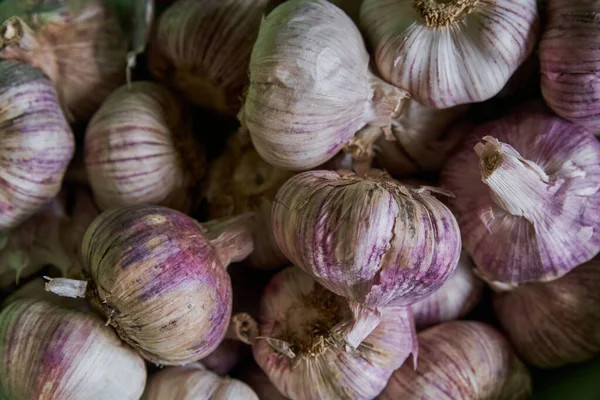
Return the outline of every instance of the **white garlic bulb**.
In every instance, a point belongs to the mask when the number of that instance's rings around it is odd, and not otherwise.
[[[533,50],[539,28],[539,22],[536,0],[365,0],[362,6],[360,20],[366,35],[373,47],[375,62],[383,78],[397,86],[408,91],[413,98],[425,105],[441,108],[467,103],[478,102],[491,98],[501,90],[517,68]]]

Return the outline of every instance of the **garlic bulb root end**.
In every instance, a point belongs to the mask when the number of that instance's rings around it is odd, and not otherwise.
[[[480,0],[415,0],[413,4],[423,20],[428,27],[445,27],[450,25],[471,12],[473,8]]]

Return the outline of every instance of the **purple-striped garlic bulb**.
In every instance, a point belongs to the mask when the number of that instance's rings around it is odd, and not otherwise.
[[[102,0],[38,0],[34,1],[8,0],[0,4],[0,20],[5,21],[0,27],[0,58],[22,61],[42,70],[50,79],[55,87],[62,105],[70,120],[87,121],[111,92],[125,81],[126,55],[128,42],[121,29],[116,13]]]
[[[83,261],[91,278],[89,282],[60,279],[51,280],[46,287],[52,292],[71,297],[87,297],[106,316],[121,338],[138,350],[143,357],[157,364],[170,365],[181,365],[199,360],[212,352],[224,338],[229,324],[232,304],[231,284],[226,268],[231,262],[241,261],[252,252],[252,214],[246,214],[232,218],[212,221],[202,224],[179,212],[165,207],[142,205],[121,207],[106,211],[94,220],[86,232],[82,247]]]
[[[370,316],[354,303],[332,293],[321,286],[311,277],[298,268],[290,267],[277,274],[266,287],[261,302],[259,333],[253,344],[253,352],[257,363],[262,368],[279,391],[292,400],[335,399],[345,398],[357,400],[373,398],[383,390],[394,370],[400,367],[412,353],[416,358],[417,345],[412,316],[409,307],[387,307],[381,309],[380,320],[374,330]]]
[[[591,359],[600,353],[600,293],[598,289],[600,282],[600,258],[596,258],[576,268],[561,278],[551,282],[525,284],[513,290],[494,294],[494,308],[502,326],[521,357],[529,363],[542,368],[556,368],[567,364],[581,362]]]
[[[505,85],[515,71],[534,49],[539,29],[539,17],[535,0],[364,0],[361,10],[360,20],[366,36],[374,50],[374,60],[383,78],[395,85],[408,91],[412,98],[424,105],[439,108],[445,108],[467,103],[481,102],[495,96]]]
[[[372,169],[367,176],[347,172],[309,171],[296,175],[286,182],[277,193],[272,212],[273,231],[279,247],[292,263],[310,274],[321,284],[334,293],[370,307],[411,304],[426,297],[442,286],[452,274],[458,262],[461,249],[460,233],[454,216],[440,201],[431,195],[428,187],[413,188],[402,184],[380,171]]]
[[[394,372],[385,390],[378,398],[382,400],[461,400],[467,399],[478,400],[523,400],[531,393],[531,380],[526,366],[518,359],[507,340],[495,329],[488,325],[479,322],[463,321],[453,321],[436,326],[418,334],[419,354],[417,366],[406,364]]]
[[[263,14],[268,0],[179,0],[173,4],[160,16],[150,48],[149,57],[149,69],[156,79],[178,90],[193,104],[205,107],[224,115],[235,116],[240,110],[242,93],[248,79],[247,71],[253,46],[257,36]]]
[[[276,388],[262,369],[254,362],[253,362],[248,365],[246,365],[240,374],[240,379],[251,387],[261,400],[287,400],[287,398]]]
[[[2,180],[0,187],[0,230],[14,228],[40,210],[57,195],[60,190],[65,172],[74,152],[74,140],[72,131],[62,113],[56,93],[50,81],[38,70],[28,65],[9,61],[0,61],[0,121],[3,127],[0,136],[1,140],[2,162],[0,169]]]
[[[383,131],[391,126],[391,118],[399,115],[406,93],[384,82],[369,71],[369,57],[359,30],[344,12],[326,0],[289,0],[280,5],[263,20],[252,54],[249,67],[250,81],[246,98],[239,119],[248,128],[257,151],[266,161],[277,167],[292,170],[306,170],[325,163],[343,149],[350,146],[358,159],[372,154],[371,145]]]
[[[239,214],[246,212],[255,212],[257,216],[254,235],[254,251],[247,260],[256,268],[269,269],[280,267],[288,263],[287,259],[278,248],[271,229],[271,212],[273,200],[277,191],[286,180],[291,177],[294,173],[270,165],[261,158],[253,147],[247,130],[242,128],[230,137],[225,152],[210,165],[204,190],[202,195],[206,201],[208,218],[212,219]]]
[[[399,118],[392,121],[392,133],[395,140],[389,140],[381,135],[376,142],[376,159],[380,167],[394,177],[406,176],[421,172],[435,173],[440,170],[450,153],[460,142],[466,133],[464,129],[451,128],[452,124],[459,118],[466,113],[469,107],[468,105],[461,105],[445,109],[439,109],[422,105],[410,98],[406,103],[403,113]]]
[[[226,377],[222,377],[208,370],[201,363],[195,363],[180,367],[169,367],[162,370],[149,378],[142,400],[260,400],[255,392],[246,384],[239,380]]]
[[[462,318],[474,308],[480,300],[482,296],[485,283],[474,274],[474,266],[467,252],[463,250],[460,257],[457,267],[451,277],[437,290],[427,297],[411,305],[412,310],[417,330],[421,330],[440,323]]]
[[[597,126],[600,121],[600,107],[597,100],[600,95],[600,82],[597,72],[600,68],[596,47],[600,40],[600,20],[596,17],[600,11],[600,2],[591,0],[552,0],[547,2],[547,23],[540,43],[539,54],[541,65],[541,85],[543,97],[552,110],[562,117],[586,128],[596,134],[600,131]]]
[[[27,300],[17,300],[5,307],[0,315],[0,346],[3,350],[0,354],[0,398],[15,400],[48,399],[93,400],[137,400],[142,395],[146,381],[146,369],[142,358],[132,349],[119,340],[114,331],[93,314],[64,309],[43,301]]]
[[[189,111],[182,102],[167,89],[157,84],[149,82],[135,82],[130,85],[122,86],[108,97],[91,121],[86,131],[84,157],[87,171],[95,200],[102,209],[131,204],[159,204],[186,212],[192,205],[192,195],[205,171],[205,153],[193,136]]]
[[[600,144],[592,134],[545,111],[531,108],[477,127],[448,161],[442,173],[442,184],[457,196],[449,200],[460,226],[465,249],[470,253],[481,277],[497,287],[512,286],[526,282],[547,281],[559,278],[577,266],[593,258],[600,250],[600,221],[596,217],[600,211]]]

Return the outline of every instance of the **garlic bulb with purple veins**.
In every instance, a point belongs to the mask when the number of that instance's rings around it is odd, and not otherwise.
[[[404,307],[389,307],[381,309],[381,322],[354,347],[343,338],[351,330],[361,330],[362,316],[356,313],[348,301],[326,290],[307,274],[295,267],[290,267],[277,274],[266,287],[261,302],[259,334],[253,345],[254,358],[276,387],[287,397],[294,400],[333,399],[372,399],[382,391],[394,370],[401,366],[411,353],[416,357],[417,345],[410,308]]]
[[[146,380],[146,369],[143,360],[129,347],[120,341],[111,328],[105,326],[103,322],[93,314],[67,310],[42,301],[18,300],[5,307],[0,315],[0,347],[4,350],[0,354],[0,395],[3,399],[20,400],[66,399],[75,400],[138,400],[142,394]]]
[[[125,81],[126,54],[128,43],[122,31],[116,14],[101,0],[74,1],[70,0],[39,0],[35,1],[9,0],[0,4],[0,20],[5,21],[0,28],[0,58],[11,59],[26,62],[42,70],[52,81],[67,115],[72,119],[79,121],[87,121],[108,95]]]
[[[515,355],[508,342],[499,332],[490,326],[479,322],[455,321],[436,326],[418,334],[419,357],[416,369],[410,364],[405,364],[393,374],[386,388],[378,398],[382,400],[412,400],[417,398],[421,400],[519,400],[527,398],[531,391],[531,380],[526,367]]]
[[[268,0],[180,0],[171,5],[161,16],[149,51],[149,69],[156,79],[176,89],[194,104],[208,108],[225,115],[236,116],[241,106],[240,99],[248,78],[247,71],[251,53]]]
[[[57,195],[60,190],[65,172],[74,152],[74,140],[72,132],[62,113],[55,90],[49,80],[38,70],[28,65],[9,61],[0,61],[0,122],[3,128],[0,135],[2,158],[0,169],[2,180],[0,187],[0,229],[14,228],[40,210]]]
[[[258,396],[254,392],[249,386],[239,380],[220,376],[207,370],[200,363],[195,363],[181,367],[169,367],[159,372],[150,378],[142,400],[259,400]]]
[[[415,100],[426,106],[445,108],[466,103],[480,102],[495,96],[505,85],[514,72],[533,50],[539,29],[539,17],[535,0],[365,0],[362,5],[360,20],[366,36],[374,50],[374,58],[378,69],[384,79],[401,88],[406,89]]]
[[[426,297],[440,287],[452,274],[460,257],[461,243],[460,233],[454,216],[441,202],[431,195],[427,187],[414,188],[401,184],[380,171],[372,170],[369,175],[363,176],[345,172],[321,171],[309,171],[296,175],[286,182],[278,192],[274,203],[272,216],[275,238],[281,250],[293,263],[312,275],[321,284],[333,292],[370,307],[411,304]]]
[[[468,313],[476,306],[482,296],[484,285],[483,281],[476,277],[473,271],[474,266],[467,253],[463,250],[456,269],[450,278],[446,281],[442,287],[424,299],[413,304],[411,307],[415,321],[416,329],[421,330],[440,323],[464,317]]]
[[[203,150],[193,137],[188,109],[166,88],[152,82],[135,82],[128,86],[123,86],[109,96],[88,126],[85,138],[85,164],[94,196],[99,206],[104,209],[122,205],[137,204],[160,204],[186,212],[191,205],[191,196],[203,175],[205,168],[205,159]]]
[[[344,12],[326,0],[289,0],[280,5],[263,20],[252,54],[249,67],[250,81],[245,102],[239,117],[242,124],[248,128],[257,151],[266,161],[277,167],[292,170],[307,170],[326,162],[346,146],[353,145],[357,157],[368,156],[371,152],[370,146],[382,132],[380,128],[389,128],[392,118],[400,113],[405,92],[384,82],[369,71],[369,57],[359,30]],[[355,136],[357,132],[367,126],[374,127]]]
[[[478,127],[447,163],[442,173],[442,183],[457,196],[449,201],[455,212],[460,226],[465,248],[471,255],[481,277],[496,286],[510,286],[533,281],[548,281],[559,278],[578,265],[591,259],[600,251],[600,221],[595,217],[600,211],[600,143],[588,132],[543,110],[522,111]]]
[[[598,288],[600,284],[600,258],[595,258],[589,262],[579,266],[561,278],[551,282],[526,284],[507,292],[494,293],[494,307],[501,324],[519,354],[529,363],[542,368],[555,368],[566,364],[582,362],[591,359],[600,353],[600,292]]]
[[[74,297],[86,296],[106,316],[121,338],[138,350],[146,359],[157,364],[180,365],[196,361],[210,354],[224,338],[229,324],[232,304],[230,279],[225,268],[232,262],[240,261],[252,252],[252,215],[245,214],[237,217],[200,224],[184,214],[164,207],[143,205],[122,207],[103,212],[90,226],[83,239],[82,251],[84,264],[92,280],[88,282],[56,279],[49,282],[47,288],[54,293]]]

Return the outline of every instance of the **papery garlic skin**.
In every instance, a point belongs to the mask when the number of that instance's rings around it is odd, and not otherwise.
[[[506,339],[495,329],[488,325],[479,322],[463,321],[455,321],[436,326],[418,334],[419,356],[416,369],[410,364],[406,364],[393,374],[386,389],[378,398],[382,400],[412,400],[416,398],[423,400],[518,400],[527,398],[531,391],[531,379],[525,365],[517,358]]]
[[[0,137],[3,161],[0,170],[4,181],[0,187],[0,229],[14,228],[41,209],[57,195],[60,190],[65,172],[74,152],[74,140],[72,131],[62,113],[56,93],[49,80],[38,70],[28,65],[9,61],[1,61],[0,66],[0,121],[3,127]]]
[[[456,198],[449,200],[460,226],[465,249],[470,253],[481,277],[493,284],[517,285],[525,282],[548,281],[559,278],[578,265],[591,259],[600,251],[600,221],[595,217],[600,211],[600,144],[592,134],[543,110],[532,110],[518,112],[478,127],[447,162],[441,177],[442,184],[455,194]]]
[[[2,308],[6,307],[9,303],[19,300],[27,299],[47,302],[64,309],[75,310],[82,312],[92,312],[90,304],[84,299],[79,298],[75,299],[71,298],[58,296],[45,290],[46,280],[41,277],[37,277],[22,285],[2,302],[1,307]]]
[[[18,300],[8,305],[0,315],[0,345],[3,350],[0,356],[0,394],[3,399],[20,400],[49,399],[94,400],[138,400],[142,394],[146,380],[146,369],[143,360],[133,350],[118,339],[114,332],[95,315],[66,310],[42,301]]]
[[[382,81],[369,71],[369,57],[359,30],[344,12],[326,0],[289,0],[280,5],[263,20],[250,62],[250,82],[244,105],[239,116],[241,123],[248,128],[257,151],[265,160],[276,167],[292,170],[306,170],[325,163],[351,142],[358,131],[367,125],[389,128],[392,118],[400,113],[405,92]]]
[[[150,378],[142,400],[260,400],[254,392],[249,386],[239,380],[220,376],[207,370],[200,363],[195,363],[182,367],[169,367],[159,372]]]
[[[529,363],[542,368],[553,368],[568,364],[581,362],[591,359],[600,352],[600,293],[598,289],[600,278],[600,258],[595,258],[589,262],[579,266],[561,278],[551,282],[526,284],[510,291],[494,293],[493,304],[500,322],[519,354]]]
[[[261,300],[260,323],[260,333],[253,346],[254,358],[276,387],[287,397],[294,400],[331,399],[345,398],[350,399],[371,399],[381,392],[393,371],[405,362],[410,353],[416,355],[416,342],[410,309],[406,307],[390,307],[381,309],[381,322],[354,350],[333,333],[336,325],[350,313],[346,301],[323,288],[311,277],[297,268],[290,267],[277,274],[266,287]],[[273,340],[288,343],[288,355],[283,354],[272,346]]]
[[[543,97],[554,112],[562,117],[586,128],[597,134],[600,120],[600,108],[597,100],[600,94],[600,83],[597,72],[600,68],[596,47],[599,40],[600,24],[597,15],[600,11],[600,3],[596,1],[568,0],[553,0],[547,2],[547,24],[540,43],[539,54],[541,65],[541,85]]]
[[[502,89],[514,72],[533,50],[539,30],[539,17],[535,0],[455,0],[447,1],[425,0],[365,0],[362,4],[360,22],[366,37],[374,49],[374,58],[378,69],[383,78],[395,85],[408,91],[412,97],[423,105],[440,108],[444,108],[467,103],[481,102],[494,96]]]
[[[427,296],[439,288],[452,274],[460,257],[461,241],[457,223],[451,212],[425,188],[416,189],[401,184],[380,171],[373,170],[371,176],[362,176],[350,173],[327,171],[309,171],[296,175],[286,182],[277,193],[272,214],[274,236],[281,250],[296,265],[312,275],[321,284],[333,292],[370,307],[411,304]]]
[[[191,204],[191,194],[204,174],[205,164],[204,152],[192,135],[190,117],[184,104],[167,89],[157,84],[149,82],[135,82],[128,86],[123,86],[109,96],[89,124],[85,138],[84,157],[87,171],[95,200],[102,209],[131,204],[160,204],[186,212]]]
[[[436,291],[426,298],[411,305],[416,327],[419,331],[431,326],[463,317],[475,307],[482,297],[484,286],[484,282],[474,274],[473,269],[475,268],[466,251],[463,250],[457,266],[451,277]]]
[[[182,213],[160,206],[127,206],[106,211],[93,221],[85,234],[82,247],[83,260],[92,279],[91,300],[106,316],[121,338],[137,349],[145,358],[157,364],[180,365],[195,361],[210,354],[224,338],[231,314],[231,283],[225,267],[232,261],[240,261],[252,252],[251,219],[246,215],[227,220],[212,221],[202,225]]]
[[[88,120],[108,95],[125,81],[125,65],[128,42],[120,26],[116,13],[102,0],[73,1],[69,0],[45,0],[33,1],[10,0],[1,2],[0,13],[3,21],[12,16],[20,18],[7,20],[0,29],[0,58],[11,59],[26,62],[42,70],[51,80],[69,119],[80,121]],[[17,36],[11,35],[17,30]]]
[[[241,104],[240,100],[243,89],[247,82],[247,71],[253,44],[256,39],[267,0],[179,0],[172,5],[161,15],[150,47],[149,58],[149,68],[153,76],[158,80],[177,89],[193,104],[205,107],[225,115],[235,116],[239,111]]]

